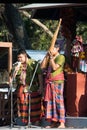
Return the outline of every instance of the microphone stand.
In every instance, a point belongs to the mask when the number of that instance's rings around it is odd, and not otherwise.
[[[10,84],[11,90],[11,128],[12,128],[14,123],[13,122],[13,91],[12,93],[13,84],[12,83]]]
[[[33,125],[31,125],[30,117],[31,109],[31,95],[32,91],[30,89],[32,85],[36,72],[38,68],[39,62],[41,61],[38,61],[36,66],[35,69],[35,70],[32,77],[28,90],[29,96],[29,106],[28,113],[29,117],[28,115],[29,119],[28,117],[28,123],[27,127],[29,128],[33,127],[34,128],[41,128],[41,127]]]
[[[11,122],[10,127],[12,128],[14,126],[15,122],[13,122],[13,94],[12,90],[14,86],[15,78],[14,74],[15,76],[15,67],[12,73],[12,80],[10,84],[10,89],[8,93],[8,95],[11,94]]]

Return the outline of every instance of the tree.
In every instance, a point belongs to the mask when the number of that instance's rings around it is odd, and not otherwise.
[[[53,33],[42,23],[38,20],[36,19],[31,19],[31,15],[26,11],[21,11],[23,14],[31,20],[36,24],[42,28],[43,28],[44,31],[48,34],[49,34],[49,36],[53,37]]]
[[[11,34],[12,34],[14,41],[13,40],[13,45],[19,48],[23,48],[26,49],[27,47],[27,49],[31,48],[31,44],[29,43],[28,36],[25,29],[23,21],[19,12],[18,9],[17,9],[15,4],[4,4],[4,11],[2,12],[2,16],[4,20],[4,22],[6,25],[6,26]]]

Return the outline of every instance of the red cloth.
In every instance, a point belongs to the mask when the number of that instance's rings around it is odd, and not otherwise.
[[[48,76],[50,77],[46,79],[45,93],[44,98],[45,101],[48,101],[52,99],[52,88],[54,88],[54,83],[53,85],[52,81],[64,80],[64,74],[62,73],[60,74],[59,74],[54,77]]]

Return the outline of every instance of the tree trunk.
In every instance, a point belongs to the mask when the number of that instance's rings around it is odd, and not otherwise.
[[[67,39],[66,48],[66,56],[68,60],[70,65],[71,65],[71,46],[72,42],[76,35],[76,21],[74,15],[75,17],[74,12],[72,8],[64,8],[62,9],[61,10],[60,17],[62,17],[62,35]]]
[[[31,48],[31,44],[29,43],[27,34],[25,30],[23,22],[19,12],[18,11],[14,5],[16,4],[5,4],[5,8],[4,17],[5,22],[10,32],[13,36],[14,40],[13,44],[15,47],[15,44],[18,48],[29,49]]]

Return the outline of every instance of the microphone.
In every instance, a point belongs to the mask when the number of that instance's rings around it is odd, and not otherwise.
[[[18,61],[14,63],[13,66],[13,67],[18,66],[22,65],[20,64],[22,63]]]

